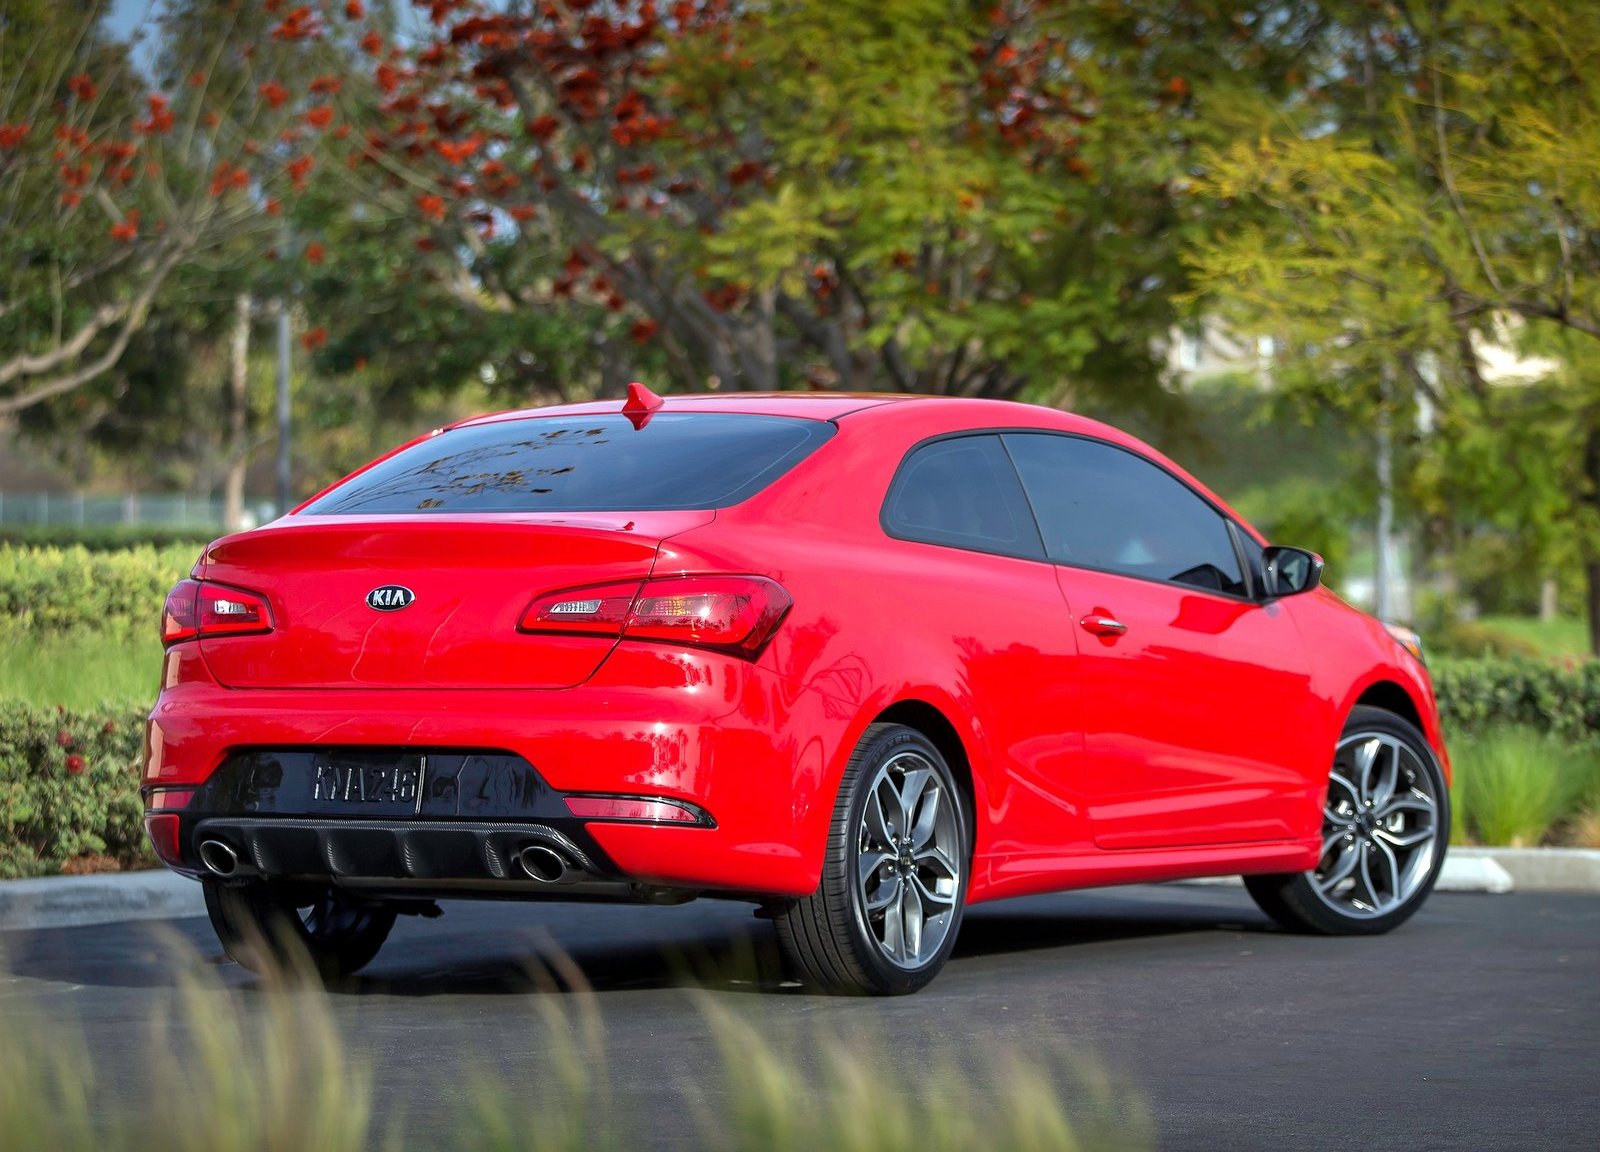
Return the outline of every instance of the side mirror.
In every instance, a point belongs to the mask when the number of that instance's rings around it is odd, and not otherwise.
[[[1285,546],[1270,546],[1263,551],[1263,563],[1265,574],[1265,598],[1277,598],[1311,591],[1320,585],[1324,566],[1324,559],[1309,550]]]

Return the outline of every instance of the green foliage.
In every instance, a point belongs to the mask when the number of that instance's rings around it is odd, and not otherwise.
[[[1446,734],[1476,736],[1502,726],[1522,726],[1545,732],[1570,743],[1600,736],[1600,660],[1547,662],[1524,659],[1435,660],[1432,672]]]
[[[115,552],[145,546],[160,550],[186,548],[196,557],[212,538],[213,534],[199,534],[192,528],[137,524],[91,525],[7,525],[0,525],[0,550],[25,546],[62,549],[80,547],[90,552]]]
[[[1530,847],[1545,843],[1582,808],[1600,803],[1600,742],[1592,738],[1576,745],[1527,727],[1510,725],[1460,739],[1453,748],[1452,760],[1455,771],[1453,838],[1495,846]]]
[[[125,637],[139,630],[156,633],[166,593],[193,568],[198,552],[187,544],[173,544],[164,548],[140,547],[113,552],[92,552],[84,547],[59,548],[0,545],[0,617],[15,631],[40,634],[87,628]]]
[[[142,710],[117,708],[94,711],[67,711],[0,700],[0,879],[56,873],[79,856],[110,856],[123,867],[153,866],[156,862],[145,841],[138,785],[142,762],[144,719]]]

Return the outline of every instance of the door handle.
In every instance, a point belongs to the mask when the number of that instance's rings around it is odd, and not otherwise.
[[[1098,636],[1107,637],[1119,636],[1127,631],[1127,626],[1109,615],[1094,613],[1081,618],[1080,624],[1087,631]]]

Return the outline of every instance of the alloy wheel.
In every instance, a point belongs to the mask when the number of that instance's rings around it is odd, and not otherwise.
[[[914,751],[901,751],[880,765],[865,799],[857,838],[856,865],[858,912],[883,957],[901,969],[916,969],[937,954],[956,920],[957,901],[961,888],[962,855],[959,811],[939,774],[925,757]]]
[[[1441,833],[1439,797],[1434,794],[1434,778],[1404,740],[1385,732],[1369,731],[1347,735],[1338,745],[1324,808],[1322,853],[1311,879],[1311,888],[1320,899],[1342,915],[1360,919],[1383,917],[1406,903],[1431,876]]]

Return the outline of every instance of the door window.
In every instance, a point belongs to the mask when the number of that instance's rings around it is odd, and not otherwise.
[[[1236,596],[1248,594],[1228,523],[1215,508],[1171,474],[1133,452],[1098,441],[1062,435],[1015,433],[1002,438],[1020,476],[1050,559],[1070,565],[1183,584]]]

